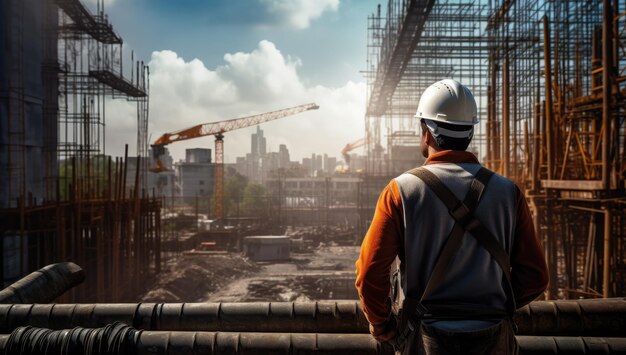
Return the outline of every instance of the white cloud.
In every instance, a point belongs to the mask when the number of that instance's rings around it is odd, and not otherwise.
[[[190,127],[197,124],[245,116],[313,102],[319,104],[321,109],[262,124],[269,150],[277,152],[279,144],[286,144],[293,160],[299,160],[314,153],[340,157],[340,151],[345,144],[364,135],[365,83],[348,82],[340,87],[306,86],[298,75],[297,68],[303,65],[299,59],[284,56],[270,41],[261,41],[257,48],[248,53],[225,54],[224,64],[212,70],[207,68],[197,59],[186,61],[174,52],[168,50],[153,52],[150,64],[150,133],[152,142],[164,133]],[[109,140],[135,142],[133,129],[126,128],[137,120],[123,104],[107,107],[108,127],[118,126],[109,117],[115,117],[125,129],[114,129],[113,137],[108,133]],[[250,134],[255,131],[256,126],[226,133],[225,142],[226,162],[234,162],[237,156],[243,156],[250,151]],[[184,149],[194,147],[214,148],[214,137],[206,137],[172,144],[169,148],[176,160],[184,157]],[[120,155],[110,150],[116,146],[123,150],[123,144],[107,143],[107,149],[111,154]]]
[[[173,51],[166,50],[158,52],[154,52],[149,65],[152,69],[151,80],[154,89],[152,93],[154,98],[159,101],[163,100],[167,101],[177,97],[183,97],[188,107],[205,107],[213,105],[234,102],[237,98],[237,89],[232,82],[225,80],[216,72],[208,70],[200,60],[196,59],[186,62]]]
[[[340,0],[260,0],[263,4],[267,6],[268,11],[273,14],[278,16],[286,22],[290,26],[297,29],[304,29],[309,27],[311,21],[318,18],[326,11],[337,11],[339,6]]]
[[[305,90],[297,75],[297,68],[301,63],[300,59],[285,58],[272,42],[264,40],[259,43],[258,48],[249,53],[225,54],[224,59],[227,64],[217,69],[218,74],[236,84],[244,99],[259,101],[273,100],[280,99],[286,92],[292,95],[302,95]]]

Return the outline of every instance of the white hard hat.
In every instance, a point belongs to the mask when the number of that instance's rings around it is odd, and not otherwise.
[[[433,84],[424,91],[420,99],[415,117],[417,118],[454,125],[461,125],[470,126],[479,123],[479,119],[477,115],[477,106],[474,97],[469,89],[457,81],[449,79],[444,79]]]

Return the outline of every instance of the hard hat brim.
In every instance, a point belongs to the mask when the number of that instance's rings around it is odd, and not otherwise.
[[[453,130],[442,127],[436,124],[436,121],[431,120],[427,119],[424,119],[424,123],[432,135],[435,137],[442,135],[446,137],[463,139],[465,138],[469,138],[473,137],[474,130],[472,125],[463,125],[469,128],[462,130]]]
[[[458,121],[443,119],[439,117],[427,117],[419,115],[416,114],[414,117],[420,119],[424,119],[433,121],[438,122],[455,125],[463,125],[470,126],[478,124],[480,121],[478,117],[474,117],[471,122],[463,121]]]

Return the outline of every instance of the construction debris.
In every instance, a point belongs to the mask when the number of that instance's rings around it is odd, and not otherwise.
[[[246,276],[258,270],[258,266],[237,255],[190,255],[184,257],[171,260],[155,282],[144,295],[140,297],[142,302],[195,302],[205,300],[208,294],[215,293],[235,280]]]

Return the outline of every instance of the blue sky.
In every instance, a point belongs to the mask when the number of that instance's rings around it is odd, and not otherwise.
[[[295,161],[314,152],[340,157],[340,150],[347,143],[364,136],[363,118],[365,107],[365,80],[359,71],[365,69],[367,16],[375,10],[377,2],[364,0],[105,0],[105,9],[114,28],[125,40],[125,58],[134,50],[136,56],[150,64],[151,74],[151,118],[150,133],[153,139],[165,132],[201,123],[263,112],[315,101],[321,106],[320,110],[261,125],[268,140],[268,148],[276,152],[280,143],[286,143]],[[111,140],[107,145],[107,153],[116,155],[118,142],[128,136],[133,108],[117,99],[107,111],[107,135]],[[250,150],[251,127],[227,134],[225,142],[226,160],[230,163]],[[188,147],[213,147],[213,138],[203,138],[192,141],[176,143],[169,147],[176,159],[181,158]],[[96,0],[85,0],[92,9]]]

